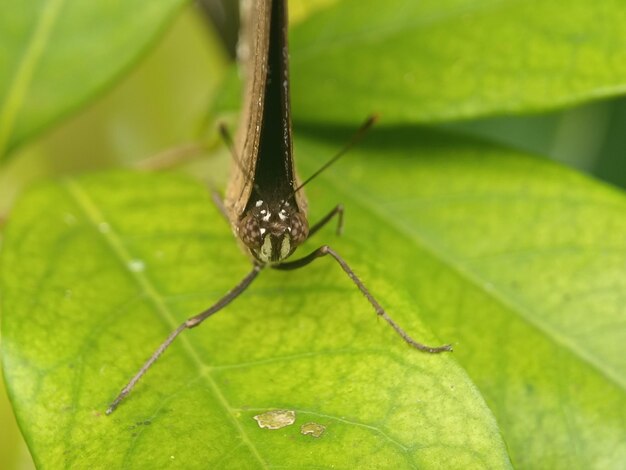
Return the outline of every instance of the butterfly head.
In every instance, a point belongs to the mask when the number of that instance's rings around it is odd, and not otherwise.
[[[308,237],[308,224],[306,219],[299,211],[293,202],[283,200],[273,204],[259,199],[252,205],[239,222],[236,227],[237,234],[256,259],[263,264],[274,264],[279,263],[290,256],[294,251]]]

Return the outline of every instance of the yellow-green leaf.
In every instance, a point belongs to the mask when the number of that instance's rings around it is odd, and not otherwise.
[[[534,112],[626,93],[626,3],[621,0],[590,1],[586,0],[433,0],[417,1],[395,0],[344,0],[296,25],[291,36],[294,114],[301,120],[323,122],[358,122],[366,115],[376,111],[388,122],[424,122],[445,121],[493,114]]]
[[[110,417],[103,414],[108,404],[152,351],[183,319],[211,305],[251,268],[203,187],[180,177],[115,173],[68,180],[30,192],[16,208],[7,230],[1,263],[3,366],[14,407],[36,463],[44,467],[181,468],[355,467],[434,468],[509,468],[509,460],[495,421],[479,393],[450,354],[428,355],[410,349],[373,311],[337,265],[328,259],[296,272],[268,271],[228,308],[194,330],[185,332]],[[301,253],[330,238],[346,256],[391,313],[417,337],[434,344],[438,342],[423,325],[426,319],[402,278],[384,276],[377,268],[386,256],[370,237],[353,244],[358,230],[341,242],[327,229]],[[295,424],[277,429],[261,428],[254,417],[272,410],[294,411]],[[329,208],[319,205],[314,212],[318,216]],[[370,245],[370,251],[354,251],[363,244]],[[309,431],[323,427],[317,439]]]
[[[515,468],[586,469],[622,468],[626,462],[626,361],[622,346],[626,341],[626,199],[625,194],[551,162],[429,130],[390,129],[377,131],[339,168],[331,170],[314,189],[322,193],[339,191],[331,197],[350,208],[346,216],[346,230],[355,252],[368,252],[379,276],[404,285],[439,338],[456,341],[454,355],[477,385],[495,415]],[[328,155],[341,144],[321,145],[314,140],[299,141],[299,149],[305,155]],[[307,165],[309,173],[318,165]]]

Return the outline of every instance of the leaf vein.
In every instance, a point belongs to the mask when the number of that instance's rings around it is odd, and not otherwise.
[[[20,111],[26,96],[39,59],[44,51],[58,15],[64,4],[64,0],[52,0],[44,6],[29,42],[16,70],[13,80],[9,86],[6,99],[0,117],[0,156],[5,152],[7,144],[14,127],[17,116]]]
[[[355,204],[368,210],[371,215],[377,217],[426,251],[439,260],[478,289],[515,313],[517,317],[556,343],[562,346],[620,388],[626,391],[626,376],[620,375],[618,371],[607,368],[602,362],[587,351],[578,347],[574,340],[565,336],[558,329],[536,319],[530,314],[529,309],[521,300],[514,297],[498,287],[494,287],[491,279],[486,278],[460,257],[456,258],[447,254],[444,248],[430,237],[407,224],[402,222],[404,218],[395,216],[389,211],[384,210],[376,202],[366,195],[358,188],[349,186],[345,178],[340,181],[333,175],[326,176],[336,191],[344,194],[344,199],[351,200]]]
[[[133,279],[140,289],[153,305],[155,311],[166,323],[172,329],[178,326],[177,320],[165,301],[145,273],[129,269],[129,265],[133,259],[122,239],[116,232],[110,222],[105,219],[104,215],[94,202],[75,180],[67,178],[63,183],[64,188],[103,239],[120,262],[123,268]],[[196,366],[212,392],[226,413],[231,422],[255,458],[265,468],[269,467],[261,456],[259,451],[253,443],[235,416],[232,409],[222,391],[211,375],[202,372],[208,368],[188,339],[183,334],[178,340],[190,359]],[[98,226],[103,223],[109,224],[110,230],[103,232],[97,230]]]

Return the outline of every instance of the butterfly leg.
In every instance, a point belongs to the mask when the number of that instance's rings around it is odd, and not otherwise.
[[[227,222],[229,222],[229,217],[222,198],[220,194],[215,188],[211,188],[211,194],[212,200],[215,205]]]
[[[324,245],[303,258],[293,261],[287,262],[272,266],[272,268],[280,270],[291,270],[306,266],[318,258],[329,255],[337,262],[358,288],[372,306],[378,315],[384,319],[409,345],[421,351],[432,353],[438,353],[452,350],[452,345],[446,345],[435,347],[428,346],[414,340],[390,317],[342,257],[329,246]]]
[[[207,146],[199,142],[192,142],[178,146],[170,148],[158,153],[140,160],[133,165],[136,168],[143,171],[161,171],[179,167],[186,163],[198,158],[207,152]]]
[[[263,267],[259,265],[254,265],[252,270],[231,290],[213,305],[201,313],[188,319],[176,328],[158,348],[122,390],[106,410],[107,415],[112,413],[120,403],[131,391],[140,379],[161,355],[173,342],[180,333],[187,329],[196,327],[206,319],[226,306],[241,294],[252,282],[256,278]]]
[[[309,238],[328,223],[335,215],[338,219],[337,229],[336,231],[337,235],[341,235],[343,228],[343,222],[344,208],[342,204],[339,204],[334,208],[325,216],[319,221],[311,227],[310,226],[308,237]]]

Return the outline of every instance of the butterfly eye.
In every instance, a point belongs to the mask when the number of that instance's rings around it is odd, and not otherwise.
[[[290,228],[290,232],[293,242],[297,246],[304,242],[308,236],[308,224],[306,219],[299,213],[296,213],[292,216]]]
[[[259,248],[262,244],[265,229],[260,228],[258,220],[252,216],[247,216],[238,224],[237,230],[240,238],[246,246],[252,249]]]

